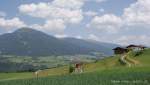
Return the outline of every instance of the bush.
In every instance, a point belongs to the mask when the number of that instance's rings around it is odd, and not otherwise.
[[[73,73],[75,69],[74,66],[70,65],[69,68],[69,73]]]
[[[141,50],[140,52],[136,52],[135,56],[138,56],[142,54],[143,52]]]
[[[121,65],[126,65],[126,63],[120,59],[117,61],[119,61]]]

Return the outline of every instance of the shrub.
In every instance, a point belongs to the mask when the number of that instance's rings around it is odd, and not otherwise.
[[[69,68],[69,73],[73,73],[75,69],[74,66],[70,65]]]

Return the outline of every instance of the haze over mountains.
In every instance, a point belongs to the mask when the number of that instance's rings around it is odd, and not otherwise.
[[[8,33],[6,34],[0,35],[0,54],[3,55],[11,55],[28,56],[42,56],[59,55],[66,55],[83,54],[88,54],[92,52],[100,52],[106,54],[104,55],[109,55],[113,54],[112,48],[113,48],[119,45],[108,43],[103,43],[95,41],[85,40],[78,39],[74,38],[58,38],[51,36],[39,31],[29,28],[22,28],[18,30],[17,30],[12,33]]]

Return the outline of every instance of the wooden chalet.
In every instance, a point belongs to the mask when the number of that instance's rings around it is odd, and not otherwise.
[[[115,54],[123,54],[128,52],[128,49],[126,48],[121,47],[117,47],[113,49]]]
[[[126,53],[130,50],[137,52],[140,51],[144,50],[146,47],[141,45],[128,45],[130,46],[122,47],[117,47],[113,49],[115,54],[122,54]]]
[[[147,47],[140,45],[130,45],[125,48],[135,51],[140,51],[145,49]]]

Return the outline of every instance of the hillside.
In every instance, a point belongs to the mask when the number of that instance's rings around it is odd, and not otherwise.
[[[67,39],[61,39],[51,36],[39,31],[29,28],[19,28],[21,29],[14,31],[16,32],[11,33],[7,33],[7,34],[0,35],[0,54],[3,55],[11,55],[28,56],[42,56],[59,55],[67,55],[84,54],[88,54],[92,52],[98,52],[102,53],[106,55],[112,55],[112,47],[104,47],[108,45],[108,43],[104,44],[103,42],[102,46],[100,42],[96,42],[100,44],[98,44],[89,42],[89,41],[77,39],[72,38],[71,40],[66,38]],[[114,45],[113,43],[112,45]]]
[[[88,64],[85,64],[84,69],[84,73],[82,74],[75,74],[69,75],[68,72],[68,67],[63,67],[45,70],[43,72],[40,76],[44,76],[44,73],[48,73],[49,75],[49,77],[41,78],[38,80],[34,79],[22,80],[8,81],[3,81],[8,79],[6,78],[7,79],[1,78],[0,77],[1,81],[0,84],[5,85],[12,85],[12,83],[18,85],[29,85],[27,84],[35,85],[33,84],[40,85],[45,85],[49,84],[58,85],[71,85],[69,84],[76,85],[116,85],[149,85],[150,83],[150,79],[149,81],[150,75],[149,77],[150,71],[150,56],[149,58],[150,53],[150,49],[145,49],[147,50],[142,51],[142,53],[133,56],[133,54],[128,57],[132,58],[132,59],[140,62],[138,65],[134,65],[130,67],[126,66],[121,63],[120,64],[119,58],[122,56],[117,56],[106,58],[97,62]],[[28,73],[20,74],[19,73],[15,76],[11,76],[10,80],[12,79],[19,78],[20,80],[20,76],[25,74],[30,75],[27,77],[26,75],[25,78],[33,78],[32,74],[30,73]],[[0,74],[1,75],[6,75],[4,76],[11,75],[15,75],[10,73],[6,74]],[[54,76],[51,76],[52,75]]]
[[[63,38],[62,40],[68,41],[69,43],[77,45],[83,48],[86,47],[88,49],[92,48],[95,49],[95,53],[97,51],[99,51],[104,54],[108,56],[112,55],[113,53],[112,48],[114,48],[120,46],[120,45],[109,43],[105,43],[92,40],[87,40],[72,38]]]

